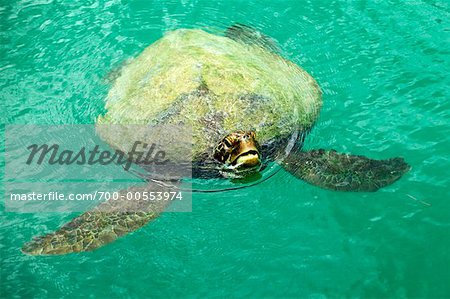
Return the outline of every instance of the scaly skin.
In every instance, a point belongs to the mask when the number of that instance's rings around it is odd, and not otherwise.
[[[345,154],[339,153],[333,150],[313,150],[305,152],[294,151],[283,162],[284,168],[297,177],[313,185],[328,189],[339,191],[354,191],[373,192],[396,181],[404,174],[410,170],[410,166],[401,158],[394,158],[383,160],[375,160],[362,156]]]
[[[170,201],[164,200],[145,201],[143,200],[125,200],[111,200],[102,203],[92,210],[82,214],[52,233],[35,238],[22,247],[22,252],[32,255],[50,255],[65,254],[74,252],[91,251],[111,242],[122,236],[139,228],[158,217],[161,212],[170,204]],[[127,192],[165,192],[174,190],[168,187],[153,184],[143,187],[133,187],[119,192],[126,197]]]

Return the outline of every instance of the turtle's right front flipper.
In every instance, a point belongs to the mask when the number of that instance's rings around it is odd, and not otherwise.
[[[123,200],[110,200],[102,203],[92,210],[84,213],[63,226],[55,232],[35,238],[22,247],[22,252],[31,255],[48,255],[65,254],[74,252],[91,251],[109,243],[126,234],[138,229],[158,217],[161,212],[170,204],[170,200],[127,200],[127,194],[131,194],[140,193],[142,199],[144,192],[153,192],[153,194],[159,194],[156,192],[172,192],[176,191],[174,187],[169,187],[161,186],[153,183],[143,187],[133,187],[119,191],[119,195],[123,196]]]
[[[290,153],[283,163],[283,167],[293,175],[311,184],[327,189],[342,191],[375,191],[382,187],[389,185],[397,180],[404,174],[409,171],[410,167],[402,158],[393,158],[385,160],[375,160],[362,156],[345,154],[339,153],[333,150],[326,150],[320,149],[305,152],[301,151]]]

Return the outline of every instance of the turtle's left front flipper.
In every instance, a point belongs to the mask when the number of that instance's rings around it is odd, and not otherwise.
[[[133,187],[119,191],[119,199],[103,202],[92,210],[84,213],[63,226],[56,231],[33,239],[22,247],[22,252],[31,255],[48,255],[65,254],[74,252],[91,251],[109,243],[126,234],[138,229],[158,217],[163,210],[170,204],[171,200],[149,200],[149,196],[152,192],[157,199],[158,194],[164,194],[164,192],[177,192],[175,186],[167,187],[153,183],[146,186],[140,187]],[[143,200],[145,192],[147,195],[147,200]],[[134,200],[126,200],[132,196]],[[137,197],[141,200],[135,200]]]
[[[294,153],[290,153],[283,163],[283,167],[293,175],[311,184],[327,189],[342,191],[375,191],[396,181],[405,173],[409,171],[410,167],[403,159],[398,157],[385,160],[374,160],[363,156],[343,154],[332,150],[326,150],[320,149],[305,152],[299,151]]]

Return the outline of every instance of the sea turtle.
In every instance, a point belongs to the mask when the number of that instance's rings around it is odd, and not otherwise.
[[[98,124],[182,124],[192,128],[192,173],[194,177],[208,178],[215,177],[237,178],[248,177],[266,166],[268,161],[275,161],[294,176],[316,186],[339,191],[374,191],[395,181],[410,169],[408,165],[402,158],[379,160],[322,149],[301,151],[304,139],[318,117],[322,102],[322,93],[317,83],[309,74],[294,63],[280,56],[278,48],[271,39],[253,28],[243,25],[233,25],[220,35],[197,29],[180,29],[170,32],[147,48],[134,59],[124,65],[117,74],[106,100],[106,113],[98,118]],[[28,254],[59,254],[93,250],[141,227],[159,215],[167,205],[165,201],[145,202],[108,201],[74,219],[55,232],[34,239],[23,246],[22,251]],[[134,187],[121,192],[163,191],[172,190],[170,185],[150,183],[144,187]],[[111,134],[104,134],[105,140],[114,147],[121,148]],[[123,210],[123,204],[131,205],[133,210]]]

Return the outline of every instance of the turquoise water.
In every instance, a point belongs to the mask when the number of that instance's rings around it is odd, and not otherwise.
[[[1,3],[1,100],[7,110],[2,115],[2,124],[41,124],[92,123],[103,110],[103,100],[108,90],[104,77],[124,60],[134,56],[171,29],[205,27],[223,29],[235,22],[252,25],[278,41],[285,56],[299,64],[316,78],[324,93],[324,104],[319,121],[306,142],[306,148],[330,148],[381,159],[401,155],[411,164],[412,170],[393,185],[374,193],[341,193],[322,190],[298,180],[283,171],[255,187],[232,192],[212,194],[193,194],[193,213],[166,213],[156,221],[138,231],[94,252],[50,257],[29,257],[20,252],[21,245],[33,236],[53,230],[77,214],[28,214],[8,213],[1,211],[1,297],[31,298],[208,297],[398,297],[450,297],[450,193],[449,164],[450,132],[449,75],[449,4],[445,1],[284,1],[278,3],[250,1],[118,1],[74,3],[70,1],[27,1]]]

